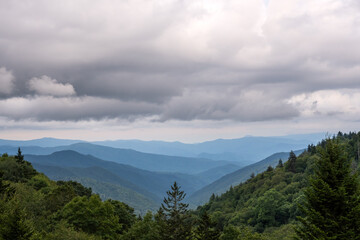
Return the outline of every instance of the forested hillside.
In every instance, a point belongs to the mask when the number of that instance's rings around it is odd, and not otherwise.
[[[0,158],[0,238],[5,240],[14,239],[108,239],[117,239],[120,234],[126,231],[136,220],[134,213],[132,208],[121,202],[112,200],[102,201],[98,195],[92,194],[91,189],[87,188],[76,182],[70,181],[51,181],[45,175],[41,174],[34,170],[30,163],[23,159],[23,156],[20,151],[17,156],[13,157],[3,154]]]
[[[275,167],[280,159],[283,159],[283,163],[288,159],[290,152],[282,152],[280,153],[276,153],[256,163],[252,164],[230,173],[225,175],[213,182],[192,194],[191,194],[188,201],[197,206],[206,203],[209,199],[212,194],[220,195],[228,190],[232,186],[238,185],[238,184],[247,180],[253,174],[257,174],[262,172],[266,170],[270,166]],[[295,152],[296,155],[300,154],[303,150],[299,150]]]
[[[166,191],[175,180],[182,186],[183,190],[190,194],[211,182],[206,173],[203,175],[195,176],[187,174],[177,173],[153,172],[140,169],[127,165],[109,161],[105,161],[89,155],[85,155],[69,150],[65,150],[48,155],[25,155],[26,159],[33,164],[34,168],[41,172],[46,174],[51,180],[74,180],[79,182],[88,187],[90,187],[104,199],[110,198],[122,201],[135,208],[136,212],[144,215],[149,210],[156,210],[160,205],[159,203],[164,196]],[[237,169],[234,164],[233,169]]]
[[[220,196],[213,195],[210,199],[208,203],[198,208],[197,213],[207,212],[218,225],[219,228],[235,235],[245,228],[248,230],[254,231],[256,236],[266,239],[290,239],[295,234],[294,227],[298,224],[297,220],[299,216],[303,216],[303,212],[298,207],[305,202],[305,190],[309,185],[309,179],[314,173],[315,166],[320,160],[320,153],[323,152],[327,142],[324,140],[316,146],[311,145],[298,157],[292,153],[285,165],[281,162],[274,168],[270,167],[264,172],[252,177],[244,183],[230,188],[226,193]],[[333,140],[338,144],[347,161],[351,162],[351,168],[353,172],[359,172],[359,164],[360,144],[359,146],[360,133],[355,133],[345,134],[339,133]],[[360,198],[359,192],[357,188],[357,198]],[[329,169],[328,178],[332,177]],[[359,183],[359,178],[355,180]]]
[[[24,160],[20,151],[16,157],[10,157],[5,154],[0,158],[0,224],[0,239],[79,239],[168,240],[199,239],[203,240],[270,239],[292,239],[296,236],[300,239],[329,239],[334,236],[338,239],[360,239],[360,208],[359,177],[360,133],[339,134],[335,137],[324,140],[316,146],[311,145],[299,156],[291,152],[287,162],[279,161],[276,167],[269,166],[264,172],[253,176],[245,182],[231,188],[220,196],[212,195],[209,202],[194,211],[190,211],[184,201],[186,194],[176,182],[169,188],[159,210],[154,213],[149,212],[142,218],[136,218],[133,209],[121,202],[110,200],[102,201],[98,195],[91,194],[91,190],[76,182],[52,181],[45,176],[36,172],[29,163]]]

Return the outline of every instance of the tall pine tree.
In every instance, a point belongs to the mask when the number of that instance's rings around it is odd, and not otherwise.
[[[338,143],[334,139],[326,141],[325,149],[320,152],[321,159],[316,162],[314,175],[310,180],[310,185],[305,192],[305,203],[301,208],[306,216],[299,218],[301,225],[296,230],[299,239],[321,239],[325,240],[330,239],[360,239],[360,205],[359,184],[358,175],[353,173],[351,166],[351,162],[345,155]]]
[[[159,211],[163,217],[166,223],[166,227],[163,233],[167,240],[182,240],[191,239],[191,226],[190,217],[188,211],[188,204],[182,203],[182,202],[186,195],[183,190],[182,192],[179,187],[175,181],[171,187],[171,191],[167,191],[167,196],[164,200]]]
[[[289,171],[295,173],[296,173],[296,162],[297,158],[294,152],[292,150],[289,155],[289,156],[285,169],[287,170],[285,171]]]
[[[24,155],[22,155],[22,152],[19,146],[18,151],[18,152],[16,156],[15,157],[16,161],[21,164],[24,163]]]

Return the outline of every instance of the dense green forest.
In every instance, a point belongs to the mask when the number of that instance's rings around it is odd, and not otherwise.
[[[233,237],[222,239],[293,239],[299,224],[299,219],[306,217],[308,211],[302,207],[307,205],[308,200],[306,194],[311,186],[313,180],[318,178],[319,171],[321,163],[329,168],[324,170],[326,178],[331,179],[332,175],[337,176],[333,169],[339,169],[348,165],[348,169],[353,173],[354,182],[357,183],[353,192],[358,203],[353,206],[359,210],[360,206],[360,196],[358,187],[359,181],[357,177],[359,170],[359,145],[360,133],[354,133],[344,134],[340,132],[331,139],[321,141],[317,146],[309,145],[306,151],[305,151],[297,157],[292,152],[286,163],[279,162],[276,168],[269,167],[265,172],[252,177],[245,182],[231,188],[224,194],[220,196],[213,195],[207,203],[197,209],[196,214],[207,212],[217,224],[217,227],[225,233],[232,234]],[[340,164],[336,165],[325,161],[327,159],[325,154],[329,149],[331,144],[336,145],[342,156]],[[336,205],[334,201],[324,197],[320,202],[325,202],[330,209]],[[253,237],[248,238],[240,236],[245,232]],[[332,186],[328,187],[324,195],[328,195]],[[304,239],[331,239],[329,238],[318,238],[302,238]],[[343,181],[343,176],[339,175],[339,181]],[[358,213],[354,213],[353,217],[360,217]],[[335,238],[338,239],[357,239],[355,238]],[[356,228],[360,230],[360,223]]]
[[[276,167],[269,166],[266,171],[257,175],[253,174],[247,181],[231,188],[220,196],[212,195],[207,203],[192,212],[183,201],[187,194],[175,183],[171,186],[158,212],[148,212],[144,217],[136,216],[133,209],[122,202],[111,200],[102,201],[98,195],[92,193],[90,189],[72,181],[53,181],[44,175],[35,171],[29,162],[25,161],[20,150],[15,157],[4,154],[0,158],[0,239],[98,239],[149,240],[218,239],[222,240],[247,239],[292,239],[296,237],[300,239],[333,239],[358,239],[360,235],[360,201],[358,173],[359,169],[359,148],[360,133],[339,134],[323,141],[316,146],[310,144],[305,152],[297,156],[292,152],[287,162],[280,161]]]

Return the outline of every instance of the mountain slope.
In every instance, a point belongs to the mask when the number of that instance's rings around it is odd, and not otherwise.
[[[203,180],[208,182],[210,183],[215,181],[226,175],[239,169],[241,168],[237,165],[231,164],[227,164],[229,165],[226,165],[210,169],[203,172],[199,173],[195,175]]]
[[[87,187],[91,187],[94,192],[99,194],[102,199],[111,199],[123,201],[135,209],[141,214],[145,214],[147,210],[156,210],[161,199],[148,192],[144,191],[136,185],[127,182],[115,175],[99,167],[79,168],[66,168],[55,166],[47,166],[36,163],[32,163],[33,167],[38,171],[43,173],[53,180],[65,180],[63,181],[71,180],[76,181]]]
[[[127,165],[99,159],[90,155],[85,155],[69,150],[57,152],[50,155],[24,155],[29,162],[49,166],[56,166],[64,168],[81,168],[98,167],[104,169],[120,178],[122,180],[117,179],[113,181],[126,185],[123,185],[132,189],[135,187],[130,187],[125,184],[133,184],[144,191],[150,192],[161,198],[162,198],[169,187],[176,180],[183,188],[189,194],[199,189],[207,184],[207,183],[197,177],[191,175],[175,173],[177,174],[153,172],[140,169]],[[108,177],[105,173],[101,174],[104,178]],[[94,171],[94,177],[96,177],[96,173]]]
[[[77,166],[75,167],[64,164],[63,166],[58,166],[62,164],[53,164],[45,161],[41,161],[35,160],[30,156],[26,156],[32,164],[36,170],[45,174],[50,178],[54,180],[67,180],[69,179],[76,180],[76,178],[86,178],[118,185],[119,186],[129,189],[145,196],[149,199],[156,201],[160,201],[160,198],[154,194],[135,184],[101,167],[95,166],[91,166],[85,165],[81,168],[81,164],[76,164]]]
[[[278,163],[279,159],[282,159],[284,163],[289,157],[289,152],[282,152],[280,153],[276,153],[258,162],[245,167],[224,176],[201,189],[190,195],[189,200],[193,205],[199,205],[204,203],[209,200],[210,197],[213,193],[217,195],[223,193],[228,190],[230,186],[234,186],[248,179],[252,173],[256,174],[264,171],[270,166],[275,167]],[[304,150],[295,151],[295,154],[299,154]]]
[[[212,168],[226,165],[231,162],[225,161],[215,161],[207,159],[193,158],[170,156],[144,153],[128,149],[120,149],[96,145],[88,143],[78,143],[72,145],[48,148],[36,147],[28,147],[30,146],[21,147],[22,151],[27,154],[46,155],[59,151],[68,150],[72,150],[84,154],[89,154],[95,157],[105,160],[130,165],[134,167],[150,171],[165,172],[175,172],[193,174],[199,173]],[[6,152],[10,154],[17,154],[17,147],[5,146],[0,146],[0,152]]]
[[[248,180],[243,183],[228,189],[223,195],[211,197],[207,203],[197,209],[196,213],[200,214],[205,211],[212,217],[221,221],[221,228],[226,228],[229,226],[248,226],[258,232],[263,232],[262,239],[293,239],[294,228],[297,224],[298,216],[304,216],[298,205],[304,205],[304,190],[308,186],[310,177],[314,177],[314,169],[321,158],[327,158],[334,163],[338,164],[336,159],[344,157],[343,162],[351,161],[351,171],[359,181],[357,173],[360,169],[359,148],[360,132],[345,134],[339,132],[337,136],[330,140],[324,140],[316,146],[309,146],[307,150],[302,153],[290,162],[286,162],[283,167],[279,166],[274,169],[267,170]],[[334,180],[337,176],[332,177],[331,174],[338,174],[343,177],[346,171],[336,171],[334,166],[325,169],[325,175]],[[334,184],[325,183],[324,187],[333,191],[347,181],[343,180],[343,182]],[[333,141],[333,144],[339,145],[340,153],[332,148],[327,148],[326,141]],[[320,196],[315,202],[319,204],[322,198]],[[325,205],[332,206],[332,203],[325,201]],[[346,193],[344,189],[341,194]],[[323,190],[322,185],[319,189]]]

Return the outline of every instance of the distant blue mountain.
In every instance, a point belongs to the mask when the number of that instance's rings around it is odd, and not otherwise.
[[[265,158],[274,153],[279,152],[288,152],[295,149],[302,149],[306,148],[308,144],[314,144],[323,139],[326,133],[316,133],[312,134],[304,134],[273,137],[256,137],[248,136],[236,139],[220,139],[200,143],[188,144],[177,142],[149,141],[131,140],[99,141],[94,143],[105,146],[109,146],[119,148],[126,148],[148,153],[160,154],[176,156],[198,157],[216,160],[223,160],[239,162],[243,166],[253,163]]]
[[[71,150],[66,150],[53,153],[49,155],[25,155],[25,159],[33,164],[36,169],[44,173],[53,179],[58,180],[62,179],[65,180],[79,180],[84,183],[87,178],[88,186],[93,187],[91,183],[101,190],[100,183],[106,183],[115,185],[125,189],[134,191],[138,193],[137,199],[142,199],[138,196],[144,196],[151,202],[155,202],[159,203],[175,180],[179,184],[186,193],[190,194],[206,185],[211,181],[201,176],[176,173],[167,173],[153,172],[140,169],[127,165],[99,159],[90,155],[84,155]],[[99,194],[105,194],[100,190],[98,190]],[[118,199],[122,201],[127,201],[127,199]]]
[[[233,163],[226,161],[215,161],[207,159],[172,156],[144,153],[129,149],[121,149],[97,145],[89,143],[76,143],[68,146],[52,147],[42,148],[44,147],[39,147],[21,146],[22,151],[26,154],[47,155],[59,151],[72,150],[82,154],[89,154],[95,157],[105,160],[128,165],[141,169],[159,172],[173,172],[193,174],[199,173],[213,168],[222,166]],[[17,153],[18,147],[0,146],[0,153],[6,153],[13,155]]]
[[[0,140],[0,153],[8,153],[15,156],[19,146],[28,160],[34,163],[37,168],[41,169],[55,179],[75,179],[84,183],[88,186],[92,185],[98,189],[104,189],[102,194],[109,197],[112,193],[110,189],[115,189],[116,196],[130,196],[137,199],[138,207],[142,204],[154,207],[153,203],[161,198],[173,181],[178,181],[190,197],[193,206],[204,202],[214,193],[218,194],[227,190],[230,185],[235,185],[247,179],[252,172],[257,173],[265,170],[267,166],[276,164],[279,158],[287,158],[289,150],[304,149],[309,144],[318,142],[326,134],[312,134],[310,135],[298,135],[279,137],[247,137],[236,139],[223,139],[193,144],[186,144],[178,142],[145,141],[133,140],[129,141],[121,140],[109,142],[97,142],[97,144],[72,140],[65,140],[48,138],[28,141],[16,141]],[[140,152],[129,148],[139,149],[150,152],[161,152],[162,154]],[[228,159],[237,161],[228,161],[220,159]],[[172,154],[180,156],[165,155]]]
[[[241,168],[237,165],[231,164],[213,168],[197,174],[195,175],[203,180],[208,182],[210,183],[220,178]]]
[[[235,164],[243,167],[256,162],[276,152],[288,152],[295,149],[302,149],[306,148],[308,144],[315,144],[322,139],[327,134],[323,133],[316,133],[314,134],[304,134],[273,137],[256,137],[248,136],[236,139],[220,139],[200,143],[188,144],[177,142],[151,141],[129,140],[101,141],[92,143],[84,142],[77,140],[68,140],[49,138],[25,141],[0,140],[0,153],[7,152],[10,154],[15,154],[18,146],[22,148],[24,153],[42,155],[64,150],[73,150],[83,154],[89,154],[102,159],[130,165],[139,168],[152,171],[177,172],[196,174],[214,168],[230,164]],[[209,159],[217,161],[209,161]]]
[[[40,138],[42,139],[26,140],[6,140],[0,139],[0,145],[5,146],[21,147],[28,146],[48,147],[53,147],[69,145],[77,143],[84,142],[85,141],[77,140],[58,139],[54,138]]]

